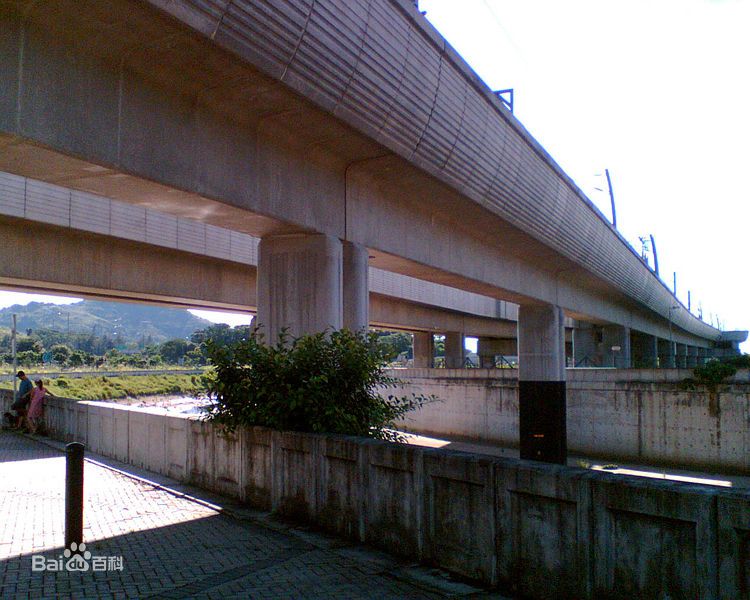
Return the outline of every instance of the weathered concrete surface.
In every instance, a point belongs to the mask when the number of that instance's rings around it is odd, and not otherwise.
[[[661,465],[686,466],[746,474],[750,472],[750,427],[747,416],[750,412],[750,377],[747,371],[740,371],[731,382],[712,392],[703,386],[688,390],[679,382],[692,375],[692,371],[660,370],[569,369],[567,385],[567,432],[569,452],[588,456]],[[418,412],[410,414],[401,424],[409,430],[419,433],[469,438],[516,448],[519,444],[517,372],[512,369],[408,369],[393,371],[394,375],[407,383],[409,389],[437,396],[441,401],[428,404]]]
[[[135,299],[181,306],[198,306],[244,310],[255,305],[255,268],[238,263],[161,248],[92,233],[77,232],[41,223],[0,217],[0,283],[30,289],[38,286],[42,289],[63,291],[69,294],[80,292],[95,296],[105,295],[113,299]]]
[[[440,450],[429,450],[357,438],[302,434],[250,428],[229,436],[192,417],[163,415],[123,406],[52,398],[47,405],[47,418],[54,437],[84,441],[97,439],[80,427],[77,412],[93,427],[102,423],[101,407],[110,410],[115,423],[115,445],[128,448],[127,463],[150,461],[139,448],[145,429],[139,415],[164,422],[181,419],[190,426],[181,430],[169,424],[150,428],[149,452],[189,468],[181,480],[252,502],[322,526],[334,532],[400,552],[528,598],[675,598],[746,598],[750,521],[750,494],[695,485],[642,479],[558,466]],[[172,430],[182,440],[170,443],[160,432]],[[119,420],[131,421],[131,427],[117,427]],[[4,407],[10,403],[10,394],[2,393]]]
[[[344,315],[343,292],[343,251],[341,242],[336,238],[322,234],[304,235],[271,236],[262,239],[259,248],[258,281],[258,310],[257,321],[267,342],[275,344],[284,328],[293,337],[342,328]],[[362,301],[367,302],[367,289],[359,287],[357,291],[364,297]]]
[[[544,466],[526,462],[519,464],[496,461],[494,468],[498,539],[497,549],[499,579],[513,581],[513,591],[529,598],[591,598],[591,581],[589,575],[591,567],[590,541],[593,533],[590,522],[591,499],[588,473],[581,470],[562,467]]]

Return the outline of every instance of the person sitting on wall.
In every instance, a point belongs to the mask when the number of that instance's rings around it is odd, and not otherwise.
[[[19,370],[16,375],[21,381],[17,396],[15,400],[11,406],[11,410],[15,411],[17,417],[15,425],[16,429],[20,429],[25,425],[26,414],[31,398],[31,393],[33,389],[33,385],[26,375],[24,371]]]
[[[48,396],[54,398],[55,396],[45,388],[41,379],[35,382],[36,386],[31,393],[31,398],[27,416],[29,434],[35,434],[42,423],[42,419],[44,411],[44,399]]]

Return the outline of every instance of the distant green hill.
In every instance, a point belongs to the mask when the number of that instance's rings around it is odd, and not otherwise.
[[[85,300],[74,304],[61,305],[33,302],[25,306],[16,305],[0,310],[0,328],[10,327],[12,313],[18,315],[18,332],[24,334],[29,330],[51,329],[66,333],[81,333],[110,337],[122,343],[150,338],[153,343],[160,343],[169,339],[189,337],[195,330],[202,329],[210,325],[209,321],[195,316],[184,309],[175,309],[132,303],[105,302]]]

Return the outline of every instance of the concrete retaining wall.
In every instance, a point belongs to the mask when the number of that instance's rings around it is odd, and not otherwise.
[[[746,598],[750,579],[750,495],[689,484],[632,478],[566,467],[400,445],[352,437],[303,434],[248,428],[229,435],[193,417],[168,415],[117,405],[56,399],[48,402],[46,418],[54,438],[81,441],[94,451],[240,499],[254,505],[318,525],[334,533],[451,570],[456,573],[528,598]],[[5,407],[11,402],[3,393]]]
[[[746,474],[750,473],[750,375],[746,369],[713,392],[700,385],[694,390],[685,389],[681,382],[692,375],[692,370],[665,370],[569,369],[567,373],[567,432],[569,453],[620,461],[643,462],[656,465],[674,465]],[[459,437],[497,443],[509,447],[518,447],[518,410],[517,371],[509,369],[407,369],[393,371],[394,375],[408,384],[407,389],[435,395],[441,400],[409,415],[402,423],[407,430],[430,435]]]

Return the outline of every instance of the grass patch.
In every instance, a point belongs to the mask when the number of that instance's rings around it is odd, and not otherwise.
[[[201,375],[178,375],[160,374],[158,375],[132,376],[125,375],[112,377],[104,376],[75,378],[61,377],[50,380],[45,380],[45,385],[53,394],[68,398],[83,400],[103,400],[133,397],[159,395],[191,395],[201,390]],[[5,389],[12,389],[12,382],[3,382],[0,386]]]

